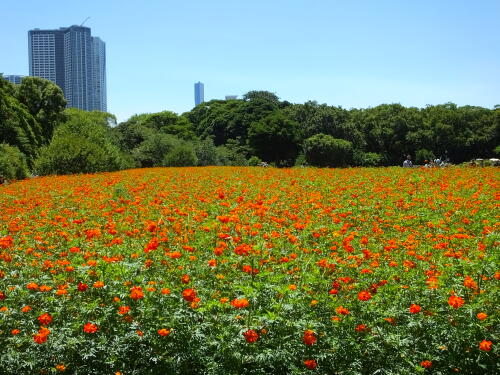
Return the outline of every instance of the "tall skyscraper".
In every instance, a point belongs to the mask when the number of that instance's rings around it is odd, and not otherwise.
[[[194,84],[195,104],[195,106],[199,105],[200,103],[204,102],[204,84],[200,82],[198,82]]]
[[[29,40],[29,58],[30,76],[37,76],[50,80],[60,86],[68,103],[67,106],[86,110],[97,110],[106,111],[106,87],[105,44],[102,40],[96,37],[92,37],[90,28],[81,26],[71,26],[52,30],[42,30],[38,29],[30,30],[28,34]]]
[[[93,77],[95,96],[95,102],[94,104],[96,108],[101,108],[102,111],[107,111],[107,104],[106,81],[106,62],[105,43],[98,37],[93,37]]]

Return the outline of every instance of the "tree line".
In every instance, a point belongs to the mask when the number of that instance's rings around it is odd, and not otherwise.
[[[230,165],[258,165],[263,162],[279,167],[306,165],[323,167],[378,166],[400,165],[406,155],[411,155],[417,164],[439,157],[449,159],[455,164],[478,158],[488,158],[500,155],[500,106],[490,109],[474,106],[458,106],[452,103],[429,105],[424,108],[406,107],[399,104],[386,104],[364,109],[348,109],[309,101],[303,104],[295,104],[280,100],[275,94],[265,91],[251,91],[238,100],[213,100],[202,103],[188,112],[179,115],[170,111],[135,115],[118,125],[114,115],[97,111],[89,112],[68,108],[61,89],[51,82],[37,77],[25,77],[19,85],[15,85],[0,77],[0,175],[9,179],[20,179],[31,173],[38,175],[98,172],[140,167]]]

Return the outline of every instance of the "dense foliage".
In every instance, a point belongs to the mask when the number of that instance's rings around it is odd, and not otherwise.
[[[500,374],[499,350],[500,254],[499,226],[493,214],[498,207],[499,177],[495,168],[406,169],[402,168],[292,169],[225,167],[198,168],[154,168],[88,175],[40,177],[0,187],[0,368],[3,375],[34,374],[297,374],[312,373],[338,375],[389,374]]]
[[[0,142],[16,147],[25,155],[29,167],[34,174],[56,174],[107,171],[132,167],[182,166],[189,165],[252,165],[258,160],[280,167],[306,164],[316,166],[379,166],[400,165],[409,154],[418,165],[435,158],[446,159],[453,163],[461,163],[476,158],[491,158],[500,154],[500,106],[493,109],[470,106],[459,107],[451,103],[422,108],[406,107],[399,104],[383,104],[373,108],[349,110],[309,101],[303,104],[293,104],[279,99],[275,94],[265,91],[250,91],[240,100],[214,100],[203,103],[181,115],[168,111],[136,115],[117,125],[113,115],[66,110],[62,92],[54,83],[35,77],[25,77],[20,85],[14,85],[0,78]],[[100,137],[86,137],[95,131]]]

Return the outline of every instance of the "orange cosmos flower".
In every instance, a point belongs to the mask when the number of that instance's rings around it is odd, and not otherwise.
[[[469,276],[466,276],[463,283],[464,286],[471,289],[477,289],[478,287],[477,283]]]
[[[409,312],[413,314],[416,314],[420,312],[421,310],[421,306],[415,304],[411,304],[410,309],[409,307]]]
[[[171,332],[170,330],[163,328],[157,331],[159,335],[164,337],[169,335]]]
[[[234,308],[238,309],[245,308],[248,306],[249,306],[249,301],[245,298],[238,299],[236,298],[231,301],[231,304]]]
[[[251,329],[248,330],[242,333],[248,343],[253,343],[257,341],[259,337],[258,333],[255,331]]]
[[[83,292],[87,290],[88,289],[88,285],[84,283],[79,282],[78,287],[77,286],[78,291]]]
[[[47,313],[44,313],[37,318],[41,325],[48,325],[52,322],[53,318]]]
[[[130,307],[128,306],[120,306],[118,310],[118,312],[120,315],[124,315],[128,313],[130,311]]]
[[[358,324],[360,325],[356,326],[355,331],[360,332],[365,332],[369,331],[369,328],[364,324]]]
[[[303,362],[308,369],[313,370],[317,368],[317,362],[313,359],[308,359]]]
[[[33,290],[38,290],[39,287],[38,284],[34,283],[35,282],[31,282],[29,283],[28,283],[26,287],[28,288],[26,289]]]
[[[344,306],[340,306],[336,308],[336,310],[337,314],[342,315],[347,315],[351,312],[348,309],[343,307]]]
[[[161,293],[164,295],[169,295],[171,292],[169,288],[162,288]]]
[[[47,335],[44,335],[39,333],[33,336],[33,338],[35,343],[40,344],[45,343],[47,340]]]
[[[479,345],[479,349],[483,351],[490,351],[492,346],[492,341],[484,340],[482,341],[481,341]]]
[[[313,345],[317,340],[315,333],[311,330],[307,330],[304,332],[303,339],[304,343],[309,346]]]
[[[31,311],[32,309],[29,305],[27,305],[25,306],[20,310],[24,313]]]
[[[89,322],[85,324],[83,330],[86,333],[92,334],[98,331],[98,326],[92,323]]]
[[[188,288],[190,289],[185,289],[182,294],[185,301],[191,302],[195,301],[197,293],[196,292],[194,289]]]
[[[371,299],[372,297],[372,295],[367,291],[362,291],[358,293],[358,299],[362,301],[367,301]]]
[[[66,368],[64,364],[59,364],[54,367],[58,370],[58,371],[63,372],[67,369]]]
[[[292,290],[293,291],[297,289],[297,286],[295,284],[291,284],[288,286],[289,290]]]
[[[144,293],[142,287],[139,286],[135,286],[131,288],[130,293],[130,297],[134,300],[138,300],[144,298]]]
[[[486,313],[482,312],[481,312],[476,315],[479,320],[484,320],[489,316]]]
[[[104,282],[100,281],[97,281],[93,284],[94,288],[100,288],[104,287]]]
[[[464,305],[465,301],[460,297],[454,296],[456,295],[451,295],[448,300],[448,304],[455,309],[457,309]]]
[[[11,334],[15,336],[16,335],[20,333],[21,331],[18,329],[13,329],[12,331],[11,329]]]
[[[423,368],[427,368],[427,369],[432,367],[432,362],[428,360],[425,360],[420,363],[420,364]]]

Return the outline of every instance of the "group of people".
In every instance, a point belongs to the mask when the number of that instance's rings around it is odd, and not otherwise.
[[[443,160],[445,158],[437,158],[428,162],[426,159],[424,167],[440,167],[447,166],[449,163],[449,159]],[[403,162],[403,167],[409,168],[413,167],[413,164],[411,159],[411,155],[407,155],[406,159]]]

